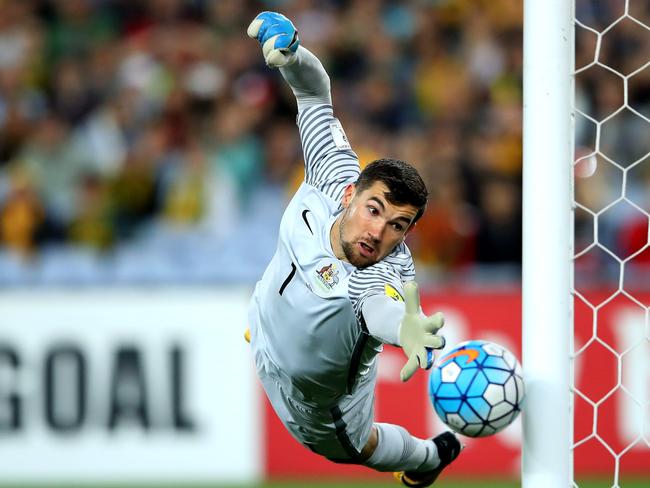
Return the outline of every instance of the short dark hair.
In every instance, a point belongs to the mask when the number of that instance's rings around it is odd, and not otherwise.
[[[362,171],[356,183],[356,192],[362,192],[378,181],[383,182],[388,188],[389,192],[385,197],[392,205],[404,205],[409,204],[419,209],[411,225],[421,217],[425,210],[429,193],[422,178],[416,169],[405,161],[389,158],[383,158],[371,162]]]

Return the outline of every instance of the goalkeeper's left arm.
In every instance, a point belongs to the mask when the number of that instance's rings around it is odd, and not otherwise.
[[[408,359],[400,373],[401,380],[406,381],[411,378],[418,368],[429,369],[433,364],[433,349],[442,349],[445,345],[444,337],[435,335],[444,324],[443,314],[439,312],[429,316],[423,314],[420,307],[419,291],[416,283],[412,281],[404,284],[404,302],[396,301],[382,294],[373,295],[365,299],[362,307],[362,311],[369,333],[386,343],[401,346]]]
[[[320,61],[308,50],[300,45],[298,33],[291,21],[281,14],[270,12],[262,12],[252,21],[247,30],[249,37],[256,39],[261,43],[265,60],[268,66],[274,68],[279,68],[281,73],[291,88],[296,98],[299,111],[311,105],[320,104],[331,104],[330,80]]]

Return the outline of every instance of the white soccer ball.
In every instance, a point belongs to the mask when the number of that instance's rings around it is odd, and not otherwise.
[[[488,341],[473,340],[459,344],[442,358],[431,372],[429,382],[429,393],[435,410],[443,422],[456,432],[471,437],[483,437],[497,433],[513,422],[520,413],[525,392],[521,366],[513,354],[504,347]]]

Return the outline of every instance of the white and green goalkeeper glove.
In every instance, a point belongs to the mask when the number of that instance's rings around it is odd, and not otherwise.
[[[434,335],[444,324],[443,314],[439,312],[428,317],[421,315],[419,291],[416,283],[411,281],[404,284],[405,308],[405,313],[400,325],[399,338],[401,346],[408,360],[400,373],[400,377],[403,382],[408,381],[419,368],[428,369],[433,365],[433,354],[432,349],[442,349],[445,345],[445,337]]]
[[[258,40],[262,46],[262,49],[266,64],[270,67],[278,68],[289,65],[295,61],[296,56],[296,52],[299,46],[298,32],[290,20],[281,14],[273,12],[262,12],[256,16],[247,29],[248,36]]]

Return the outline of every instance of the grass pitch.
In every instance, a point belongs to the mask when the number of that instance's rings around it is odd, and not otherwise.
[[[314,482],[310,480],[302,481],[286,481],[252,485],[248,484],[78,484],[74,483],[58,484],[20,485],[0,483],[0,488],[396,488],[401,486],[393,482]],[[520,481],[494,480],[485,481],[474,479],[459,479],[453,478],[448,480],[442,479],[435,484],[435,488],[521,488]],[[616,488],[650,488],[650,476],[649,478],[620,480],[618,485],[614,485],[611,479],[576,480],[578,488],[610,488],[616,486]]]
[[[256,487],[250,486],[238,488],[340,488],[395,488],[402,486],[392,482],[380,483],[373,482],[369,483],[362,482],[350,483],[324,483],[302,482],[275,482]],[[521,488],[521,481],[493,480],[489,481],[473,480],[464,480],[452,478],[448,480],[442,479],[435,483],[435,488]],[[618,485],[614,485],[613,480],[576,480],[578,488],[610,488],[614,486],[622,488],[650,488],[650,478],[643,479],[625,480],[620,480]],[[236,488],[233,486],[227,488]]]

